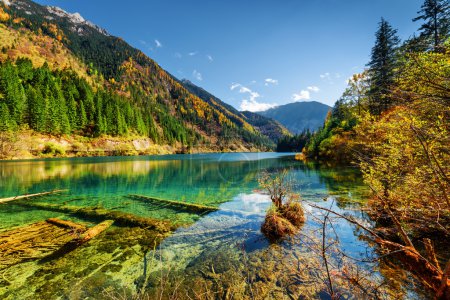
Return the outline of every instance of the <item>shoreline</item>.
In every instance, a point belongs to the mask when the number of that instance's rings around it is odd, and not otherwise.
[[[252,145],[246,145],[236,142],[235,144],[231,143],[222,147],[216,144],[210,143],[215,146],[201,145],[190,148],[180,144],[170,145],[165,145],[155,144],[150,138],[139,136],[120,137],[104,136],[93,138],[76,135],[68,135],[56,136],[43,134],[28,130],[15,133],[0,132],[0,162],[34,160],[58,158],[97,157],[116,157],[139,156],[214,153],[262,152],[270,152],[274,149],[262,148],[258,148]]]

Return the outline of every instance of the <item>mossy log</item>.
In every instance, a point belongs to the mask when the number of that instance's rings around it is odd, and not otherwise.
[[[46,195],[59,193],[69,191],[67,190],[55,190],[53,191],[45,192],[33,194],[29,194],[17,196],[13,197],[5,198],[0,199],[0,204],[9,202],[17,200],[24,199],[32,198]]]
[[[80,207],[74,206],[43,203],[21,203],[20,205],[27,207],[66,213],[86,218],[91,218],[107,220],[114,220],[116,224],[124,226],[135,226],[155,230],[162,233],[166,233],[172,231],[174,228],[169,221],[140,217],[130,214],[118,211],[113,211],[102,208],[94,207]]]
[[[107,220],[89,229],[84,233],[81,235],[77,242],[81,244],[85,243],[98,235],[109,228],[115,222],[112,220]]]
[[[164,199],[159,198],[140,195],[131,195],[131,194],[127,197],[134,199],[153,202],[170,206],[176,207],[181,209],[184,210],[196,213],[205,213],[217,211],[219,209],[216,207],[203,205],[184,202]]]
[[[25,261],[43,258],[44,257],[56,251],[64,245],[76,238],[71,229],[64,227],[56,226],[45,221],[7,231],[2,233],[0,237],[0,270],[9,266],[17,264]]]
[[[99,235],[110,227],[115,221],[108,220],[88,229],[84,226],[73,222],[54,218],[44,221],[0,233],[0,270],[25,261],[40,259],[50,259],[66,254]]]
[[[86,227],[86,226],[69,221],[62,220],[55,218],[50,218],[46,220],[46,222],[60,227],[70,229],[76,232],[85,232],[87,228]]]

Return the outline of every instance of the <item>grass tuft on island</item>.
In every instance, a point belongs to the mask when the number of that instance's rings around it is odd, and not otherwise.
[[[261,227],[262,232],[271,242],[275,242],[289,235],[295,234],[305,221],[305,217],[302,205],[299,200],[299,195],[292,193],[292,186],[287,177],[287,171],[283,171],[282,173],[276,174],[263,173],[259,180],[260,186],[269,194],[273,204],[267,212],[264,222]]]

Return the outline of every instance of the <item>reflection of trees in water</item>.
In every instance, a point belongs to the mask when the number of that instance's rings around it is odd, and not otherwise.
[[[225,161],[221,162],[196,159],[187,160],[158,160],[140,161],[132,160],[92,163],[78,163],[70,160],[52,161],[39,161],[4,164],[0,167],[0,185],[3,195],[9,195],[62,188],[69,188],[73,195],[80,194],[118,194],[158,191],[163,191],[169,195],[177,196],[181,193],[187,196],[216,195],[224,193],[234,188],[239,188],[242,192],[255,188],[254,179],[262,169],[272,168],[280,163],[277,159],[271,159],[247,161]]]

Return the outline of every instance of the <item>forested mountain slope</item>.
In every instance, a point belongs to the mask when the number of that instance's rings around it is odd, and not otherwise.
[[[293,135],[286,128],[277,121],[249,111],[240,112],[232,106],[225,103],[221,100],[200,87],[194,84],[191,81],[183,79],[181,82],[185,88],[189,90],[192,93],[222,112],[225,115],[236,122],[244,124],[247,123],[251,125],[269,139],[276,143],[283,137]]]
[[[74,134],[91,138],[104,136],[117,137],[146,137],[151,144],[168,145],[181,151],[197,148],[219,151],[224,150],[249,150],[264,149],[272,143],[252,126],[221,103],[211,104],[190,93],[176,79],[143,53],[129,45],[121,39],[110,35],[104,30],[83,19],[80,15],[68,13],[58,8],[41,6],[29,0],[0,1],[0,69],[2,73],[0,87],[0,128],[1,132],[22,131],[30,127],[34,132],[56,136]]]

